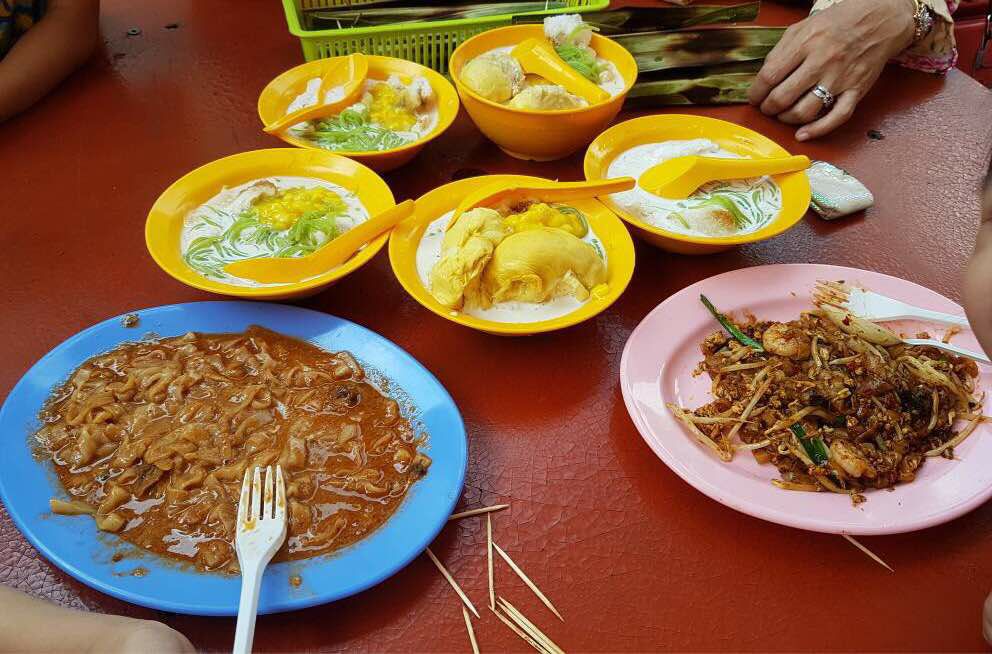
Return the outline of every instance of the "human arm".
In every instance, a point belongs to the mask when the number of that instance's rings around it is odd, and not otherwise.
[[[800,125],[795,137],[802,142],[831,132],[849,119],[860,101],[876,82],[886,64],[893,59],[915,63],[923,68],[939,60],[935,48],[948,51],[942,65],[949,67],[954,62],[953,28],[946,0],[925,0],[934,18],[933,29],[916,43],[916,0],[819,0],[811,16],[789,27],[776,47],[770,52],[749,93],[749,100],[766,114],[776,116],[784,123]],[[809,91],[819,83],[834,95],[837,103],[825,112],[823,102]]]
[[[990,169],[983,200],[982,218],[974,252],[966,270],[964,293],[965,305],[969,321],[976,336],[986,353],[992,353],[992,169]]]
[[[67,652],[99,652],[109,654],[137,654],[147,652],[162,654],[184,654],[196,651],[183,635],[158,622],[67,609],[0,585],[0,652],[16,652],[20,654]]]
[[[34,104],[53,89],[61,81],[88,59],[98,42],[99,0],[49,0],[47,10],[42,18],[18,39],[11,50],[0,61],[0,123]]]

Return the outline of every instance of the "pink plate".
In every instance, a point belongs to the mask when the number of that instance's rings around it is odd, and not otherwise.
[[[866,535],[901,533],[941,524],[976,508],[992,495],[992,443],[989,424],[981,425],[955,452],[957,459],[928,458],[914,482],[898,486],[892,491],[869,491],[865,502],[855,507],[847,496],[828,493],[808,493],[781,490],[769,483],[778,473],[772,465],[760,465],[747,452],[740,452],[731,463],[723,463],[695,441],[665,406],[666,401],[694,408],[711,401],[709,376],[691,374],[701,358],[699,343],[719,327],[698,299],[702,292],[721,310],[739,315],[748,310],[760,319],[787,320],[812,307],[809,294],[817,280],[844,280],[920,307],[963,315],[963,310],[952,301],[922,286],[883,274],[837,266],[797,264],[754,267],[718,275],[689,286],[661,303],[633,331],[624,349],[620,369],[621,388],[630,417],[649,446],[679,476],[712,499],[747,514],[784,525],[821,532]],[[896,332],[911,334],[925,328],[935,336],[944,333],[940,326],[890,322]],[[979,351],[974,335],[966,331],[955,338],[955,344]],[[990,370],[983,367],[979,387],[985,391],[990,385]]]

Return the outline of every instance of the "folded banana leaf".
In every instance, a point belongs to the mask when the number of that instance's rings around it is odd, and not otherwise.
[[[609,36],[685,28],[703,25],[736,22],[749,22],[756,19],[760,8],[760,0],[736,5],[698,5],[688,6],[636,7],[607,11],[582,13],[583,21],[597,29],[601,35]],[[528,23],[539,23],[543,21],[544,16],[516,16],[512,19],[515,24]]]
[[[626,104],[631,107],[685,105],[726,104],[743,103],[747,101],[747,93],[763,62],[757,61],[734,62],[709,66],[669,69],[641,76],[628,94]]]
[[[763,60],[779,40],[784,32],[784,28],[764,27],[724,27],[696,30],[684,30],[672,32],[656,32],[619,35],[612,37],[635,57],[640,75],[663,69],[713,65],[734,62]]]
[[[477,3],[441,6],[437,4],[422,6],[409,6],[416,3],[402,3],[406,6],[376,6],[354,5],[345,9],[331,9],[307,12],[305,18],[310,29],[326,29],[379,26],[415,22],[428,22],[461,19],[480,18],[497,15],[544,11],[551,9],[567,8],[568,4],[563,0],[534,0],[530,1]]]
[[[347,0],[341,4],[330,7],[302,7],[302,13],[314,13],[343,10],[388,7],[400,7],[404,8],[415,7],[426,7],[438,5],[437,0]],[[486,4],[509,4],[518,3],[522,0],[487,0]],[[467,0],[462,2],[442,3],[448,6],[465,6],[479,3]]]

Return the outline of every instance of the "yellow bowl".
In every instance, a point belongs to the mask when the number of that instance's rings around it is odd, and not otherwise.
[[[406,60],[389,57],[368,55],[368,78],[385,81],[391,74],[409,78],[421,76],[427,79],[433,89],[437,102],[438,120],[434,130],[418,139],[395,149],[370,152],[335,151],[334,153],[354,159],[379,172],[385,172],[406,164],[430,141],[441,135],[451,124],[457,115],[459,107],[458,96],[450,82],[443,76],[428,68]],[[295,97],[304,91],[309,80],[322,75],[324,68],[339,58],[330,58],[311,61],[287,70],[272,80],[262,91],[258,100],[258,114],[263,124],[267,124],[285,115],[286,109]],[[276,135],[288,144],[303,148],[327,151],[313,143],[284,131]]]
[[[161,194],[150,210],[145,227],[146,245],[153,259],[170,276],[194,288],[231,296],[271,300],[306,296],[314,293],[364,265],[384,246],[388,236],[382,235],[357,253],[343,265],[315,278],[292,284],[267,287],[242,287],[208,279],[188,266],[183,260],[180,249],[180,239],[183,223],[188,213],[213,197],[225,187],[233,187],[257,179],[275,176],[299,176],[325,180],[353,191],[371,216],[395,205],[395,201],[387,184],[372,170],[343,156],[325,151],[279,148],[244,152],[213,161],[193,170],[176,181]]]
[[[591,228],[602,242],[606,254],[608,291],[603,297],[592,297],[573,312],[553,319],[538,322],[514,323],[492,321],[453,311],[437,302],[422,282],[417,269],[416,256],[419,244],[430,223],[455,208],[463,197],[494,182],[546,182],[550,180],[527,176],[513,175],[488,175],[459,180],[434,189],[417,199],[415,213],[395,228],[390,236],[389,249],[390,263],[397,278],[406,291],[424,307],[446,319],[490,334],[507,335],[526,335],[558,330],[584,321],[595,316],[607,308],[623,293],[630,281],[634,270],[635,255],[632,239],[621,221],[599,201],[592,198],[569,202],[585,214]]]
[[[778,157],[789,156],[789,152],[776,143],[761,134],[733,123],[707,117],[691,115],[666,114],[641,117],[615,125],[598,136],[589,147],[584,160],[584,172],[587,180],[605,179],[611,162],[619,155],[635,146],[668,140],[709,139],[730,152],[749,157]],[[805,214],[810,204],[810,186],[804,171],[773,176],[782,191],[782,209],[764,228],[750,233],[726,237],[703,237],[683,234],[663,229],[645,222],[617,206],[609,197],[603,198],[604,203],[631,225],[642,239],[665,250],[685,254],[704,254],[725,250],[737,245],[769,239],[793,227]]]
[[[623,91],[604,102],[576,109],[545,111],[516,109],[485,99],[461,83],[460,74],[465,64],[475,57],[496,48],[515,45],[528,38],[543,37],[543,25],[518,25],[486,31],[466,41],[452,53],[449,69],[465,108],[481,132],[508,154],[516,158],[540,161],[548,161],[563,158],[579,150],[590,142],[619,112],[626,96],[636,79],[637,71],[636,62],[627,50],[608,38],[594,35],[591,44],[599,56],[612,62],[626,82]]]

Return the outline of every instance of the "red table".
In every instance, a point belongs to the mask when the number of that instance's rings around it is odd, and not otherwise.
[[[725,650],[970,650],[981,648],[980,604],[992,585],[992,505],[924,533],[863,540],[896,569],[890,574],[838,537],[803,532],[754,520],[710,500],[680,481],[643,443],[626,414],[616,381],[620,352],[629,333],[647,312],[670,294],[703,277],[744,266],[786,262],[819,262],[863,267],[905,277],[956,298],[977,223],[977,190],[992,147],[992,94],[956,70],[943,79],[895,69],[888,71],[849,125],[826,140],[798,146],[787,129],[745,106],[691,110],[746,124],[794,150],[847,167],[875,192],[877,205],[868,214],[829,224],[811,216],[777,239],[712,257],[678,257],[639,244],[635,279],[621,300],[596,319],[560,333],[523,339],[494,338],[446,322],[413,303],[393,278],[385,253],[345,281],[302,304],[367,325],[411,352],[445,383],[465,415],[470,437],[469,471],[461,505],[512,504],[495,518],[495,538],[554,601],[567,620],[557,624],[506,568],[497,572],[499,589],[569,651]],[[5,394],[28,367],[57,343],[94,322],[135,308],[211,298],[171,280],[157,269],[144,249],[142,222],[160,190],[193,167],[235,152],[280,144],[260,131],[254,111],[258,92],[269,79],[300,61],[299,45],[287,34],[279,3],[223,1],[179,3],[104,1],[104,45],[97,59],[29,113],[0,127],[1,190],[0,394]],[[377,588],[329,606],[259,619],[256,650],[469,651],[458,600],[428,560],[422,558]],[[234,621],[162,614],[132,607],[83,587],[42,560],[0,511],[0,581],[70,606],[166,620],[203,649],[229,649]],[[558,163],[522,163],[504,156],[463,117],[412,164],[387,176],[399,199],[414,197],[456,177],[483,172],[512,172],[581,179],[580,155]],[[447,527],[433,548],[480,607],[486,594],[484,521],[471,519]],[[475,625],[483,651],[526,650],[524,644],[488,613]],[[765,3],[762,22],[780,24],[799,18],[800,10]],[[867,130],[878,130],[885,139],[868,139]]]

